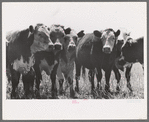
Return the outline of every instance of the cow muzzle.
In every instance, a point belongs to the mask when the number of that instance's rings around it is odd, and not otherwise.
[[[55,43],[54,48],[56,50],[62,50],[62,44],[58,43]]]
[[[49,43],[49,47],[48,50],[51,51],[54,49],[54,44],[53,43]]]
[[[68,47],[68,52],[73,52],[76,48],[75,44],[70,44]]]
[[[103,47],[102,51],[107,54],[110,54],[112,52],[110,48],[111,47]]]

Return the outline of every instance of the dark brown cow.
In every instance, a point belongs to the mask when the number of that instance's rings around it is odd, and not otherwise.
[[[64,27],[60,25],[52,25],[50,28],[50,38],[52,41],[54,45],[54,49],[53,50],[45,51],[41,51],[36,53],[35,55],[35,59],[36,61],[34,67],[36,74],[36,87],[38,92],[37,93],[37,97],[40,98],[39,90],[40,80],[42,80],[42,77],[41,72],[43,71],[47,72],[45,73],[50,76],[52,84],[52,98],[58,98],[57,95],[56,79],[57,69],[58,68],[60,55],[62,51],[64,48],[64,42],[65,32],[69,31],[69,29],[64,30]]]
[[[68,83],[70,87],[70,97],[74,98],[73,82],[74,66],[76,54],[76,48],[77,40],[78,36],[77,36],[76,32],[71,29],[70,28],[68,32],[67,30],[65,37],[64,38],[64,44],[63,48],[64,47],[61,53],[59,66],[58,70],[57,75],[59,79],[60,90],[60,94],[61,94],[63,89],[63,84],[65,78],[66,83]]]
[[[99,89],[99,82],[101,82],[102,74],[101,70],[102,68],[105,72],[106,81],[105,90],[108,91],[109,91],[109,80],[112,68],[114,70],[116,77],[116,78],[119,83],[120,79],[120,74],[118,70],[115,66],[115,61],[117,53],[116,42],[118,35],[119,37],[120,31],[119,29],[116,33],[113,29],[107,29],[105,30],[100,32],[98,31],[93,31],[95,32],[91,34],[87,34],[80,40],[76,49],[76,62],[77,60],[76,67],[76,73],[81,71],[80,70],[81,66],[83,66],[89,69],[90,69],[90,74],[89,79],[91,80],[92,86],[92,91],[94,88],[94,75],[95,67],[97,70],[97,78],[98,82],[97,86]],[[76,74],[76,91],[79,91],[78,84],[78,79],[79,75]]]
[[[126,67],[126,71],[125,75],[127,79],[127,86],[132,93],[132,90],[130,82],[130,73],[133,62],[134,63],[138,62],[143,65],[141,66],[143,67],[144,60],[143,59],[143,45],[144,37],[141,37],[137,39],[128,38],[125,44],[122,46],[121,55],[116,62],[118,68],[125,67]]]
[[[24,30],[20,31],[12,32],[8,33],[6,37],[7,41],[6,50],[6,66],[11,75],[12,87],[11,99],[12,98],[16,98],[16,91],[15,93],[16,88],[18,85],[21,73],[23,75],[22,78],[24,84],[24,88],[26,97],[30,96],[29,92],[32,91],[34,78],[35,76],[33,68],[32,68],[34,64],[34,53],[38,51],[47,50],[49,50],[49,46],[51,47],[53,44],[49,37],[49,34],[48,27],[42,24],[37,24],[35,28],[32,26]]]

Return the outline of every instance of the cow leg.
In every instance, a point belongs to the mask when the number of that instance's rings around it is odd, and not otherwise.
[[[35,84],[36,91],[35,89],[36,93],[36,98],[40,98],[40,94],[39,90],[41,90],[39,88],[40,84],[40,80],[42,80],[42,77],[41,72],[38,65],[35,64],[34,67],[36,78],[35,82],[36,80],[36,86]]]
[[[74,94],[73,85],[73,78],[72,80],[69,76],[68,78],[68,82],[70,86],[70,97],[73,98],[74,98]]]
[[[91,81],[91,87],[93,93],[95,87],[94,82],[94,77],[95,73],[94,70],[89,70],[88,74],[89,78],[90,83]]]
[[[25,97],[25,98],[29,99],[33,97],[33,88],[35,76],[35,73],[33,69],[31,67],[31,69],[27,74],[22,76],[22,80],[24,85]]]
[[[12,90],[11,97],[12,99],[16,98],[16,91],[15,91],[19,83],[20,75],[20,73],[16,71],[11,67],[10,69],[12,78]]]
[[[55,99],[57,98],[57,94],[56,81],[56,76],[58,65],[57,63],[54,67],[54,70],[53,68],[50,78],[51,76],[52,86],[52,90],[51,88],[52,92],[52,98]]]
[[[142,68],[144,72],[144,63],[142,63]]]
[[[99,90],[99,81],[100,83],[100,89],[102,89],[101,84],[102,74],[101,69],[97,69],[97,76],[96,74],[97,78],[97,87]]]
[[[80,65],[76,63],[75,67],[76,65],[76,76],[75,74],[76,84],[75,91],[78,92],[79,92],[79,86],[78,82],[80,79],[81,66],[82,65]]]
[[[130,67],[126,67],[125,78],[126,76],[127,82],[127,86],[129,89],[131,93],[132,91],[132,90],[130,82],[130,73],[132,66],[132,64]]]
[[[60,79],[59,82],[59,94],[62,95],[63,91],[63,85],[64,79]]]
[[[116,89],[119,93],[120,90],[119,81],[120,83],[121,75],[119,71],[114,64],[113,71],[114,71],[117,82],[117,86]]]
[[[109,81],[111,73],[111,72],[110,68],[109,71],[105,71],[105,77],[106,81],[105,90],[106,92],[110,92]]]

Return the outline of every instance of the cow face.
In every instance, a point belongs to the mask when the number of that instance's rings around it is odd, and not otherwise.
[[[127,30],[121,29],[120,34],[118,37],[117,41],[118,49],[119,50],[121,50],[123,44],[124,45],[125,44],[128,38],[130,38],[130,32],[127,32]]]
[[[34,30],[33,26],[31,26],[29,27],[30,33],[34,33],[34,40],[32,45],[31,46],[31,52],[34,53],[38,51],[44,51],[49,49],[49,47],[53,46],[53,44],[49,36],[49,32],[50,32],[47,26],[46,26],[42,24],[37,24]]]
[[[65,33],[63,27],[64,26],[58,25],[52,25],[50,28],[50,38],[52,41],[54,45],[54,49],[57,51],[59,51],[63,49],[63,45],[62,44],[64,40]]]
[[[103,47],[102,50],[104,53],[109,54],[112,52],[115,44],[118,36],[119,36],[120,32],[120,30],[119,30],[116,32],[115,33],[113,29],[105,29],[107,30],[102,31],[104,32],[94,31],[94,35],[98,37],[100,37],[100,38],[102,42]]]
[[[71,31],[70,34],[67,34],[64,39],[64,48],[66,51],[70,53],[75,51],[76,47],[77,39],[77,34]]]

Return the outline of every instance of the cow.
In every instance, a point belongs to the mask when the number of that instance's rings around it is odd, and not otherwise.
[[[126,41],[123,45],[121,51],[121,55],[116,62],[118,68],[125,67],[126,67],[126,71],[125,75],[127,80],[127,86],[129,89],[131,93],[132,91],[132,90],[130,82],[130,74],[131,68],[133,63],[140,62],[138,63],[142,64],[142,68],[144,69],[143,64],[144,64],[143,55],[143,49],[144,37],[141,37],[136,39],[128,38]]]
[[[65,33],[69,32],[70,30],[70,28],[66,29],[64,29],[64,26],[60,25],[53,24],[50,28],[50,32],[49,34],[54,46],[53,45],[53,50],[44,51],[40,51],[35,54],[35,63],[34,67],[36,75],[36,87],[37,91],[36,96],[38,98],[40,98],[39,89],[40,84],[40,80],[42,80],[42,77],[41,72],[44,71],[45,71],[48,76],[49,74],[52,84],[52,90],[51,88],[52,94],[52,99],[57,99],[57,92],[56,79],[57,69],[59,65],[59,63],[60,55],[64,48],[64,41]]]
[[[30,98],[31,94],[30,95],[30,91],[32,91],[34,82],[35,74],[33,67],[34,63],[35,63],[34,54],[38,51],[40,51],[49,50],[49,46],[50,48],[54,45],[49,37],[49,31],[47,26],[43,24],[37,24],[34,28],[31,24],[29,27],[29,28],[19,31],[11,32],[7,33],[6,37],[7,41],[6,48],[6,67],[10,72],[11,76],[12,86],[11,98],[17,98],[16,93],[16,91],[15,91],[18,85],[21,74],[22,74],[22,78],[24,86],[25,96],[26,98]]]
[[[60,90],[60,94],[62,94],[63,86],[64,78],[66,82],[68,85],[69,83],[70,89],[70,97],[73,98],[74,98],[73,82],[74,66],[76,54],[75,55],[76,49],[77,39],[78,37],[76,32],[70,28],[65,34],[66,34],[64,38],[63,50],[61,51],[60,58],[59,66],[57,74],[59,81]]]
[[[110,92],[109,85],[109,81],[112,68],[116,76],[117,82],[119,83],[121,75],[120,74],[118,70],[115,66],[115,61],[117,54],[117,49],[116,47],[117,39],[120,33],[120,30],[117,30],[116,33],[113,29],[109,28],[102,31],[95,30],[93,33],[91,33],[84,35],[82,39],[80,40],[76,49],[76,86],[75,90],[78,92],[79,91],[78,84],[78,77],[81,75],[77,72],[81,72],[80,71],[81,66],[85,66],[84,67],[89,69],[90,70],[89,75],[90,73],[89,78],[91,82],[92,86],[92,91],[93,91],[95,87],[94,84],[94,80],[95,68],[97,72],[97,74],[96,72],[98,82],[97,87],[98,89],[99,87],[99,82],[101,82],[102,74],[101,70],[103,69],[105,71],[105,75],[106,81],[105,90],[106,92]],[[118,90],[118,85],[117,88]]]

